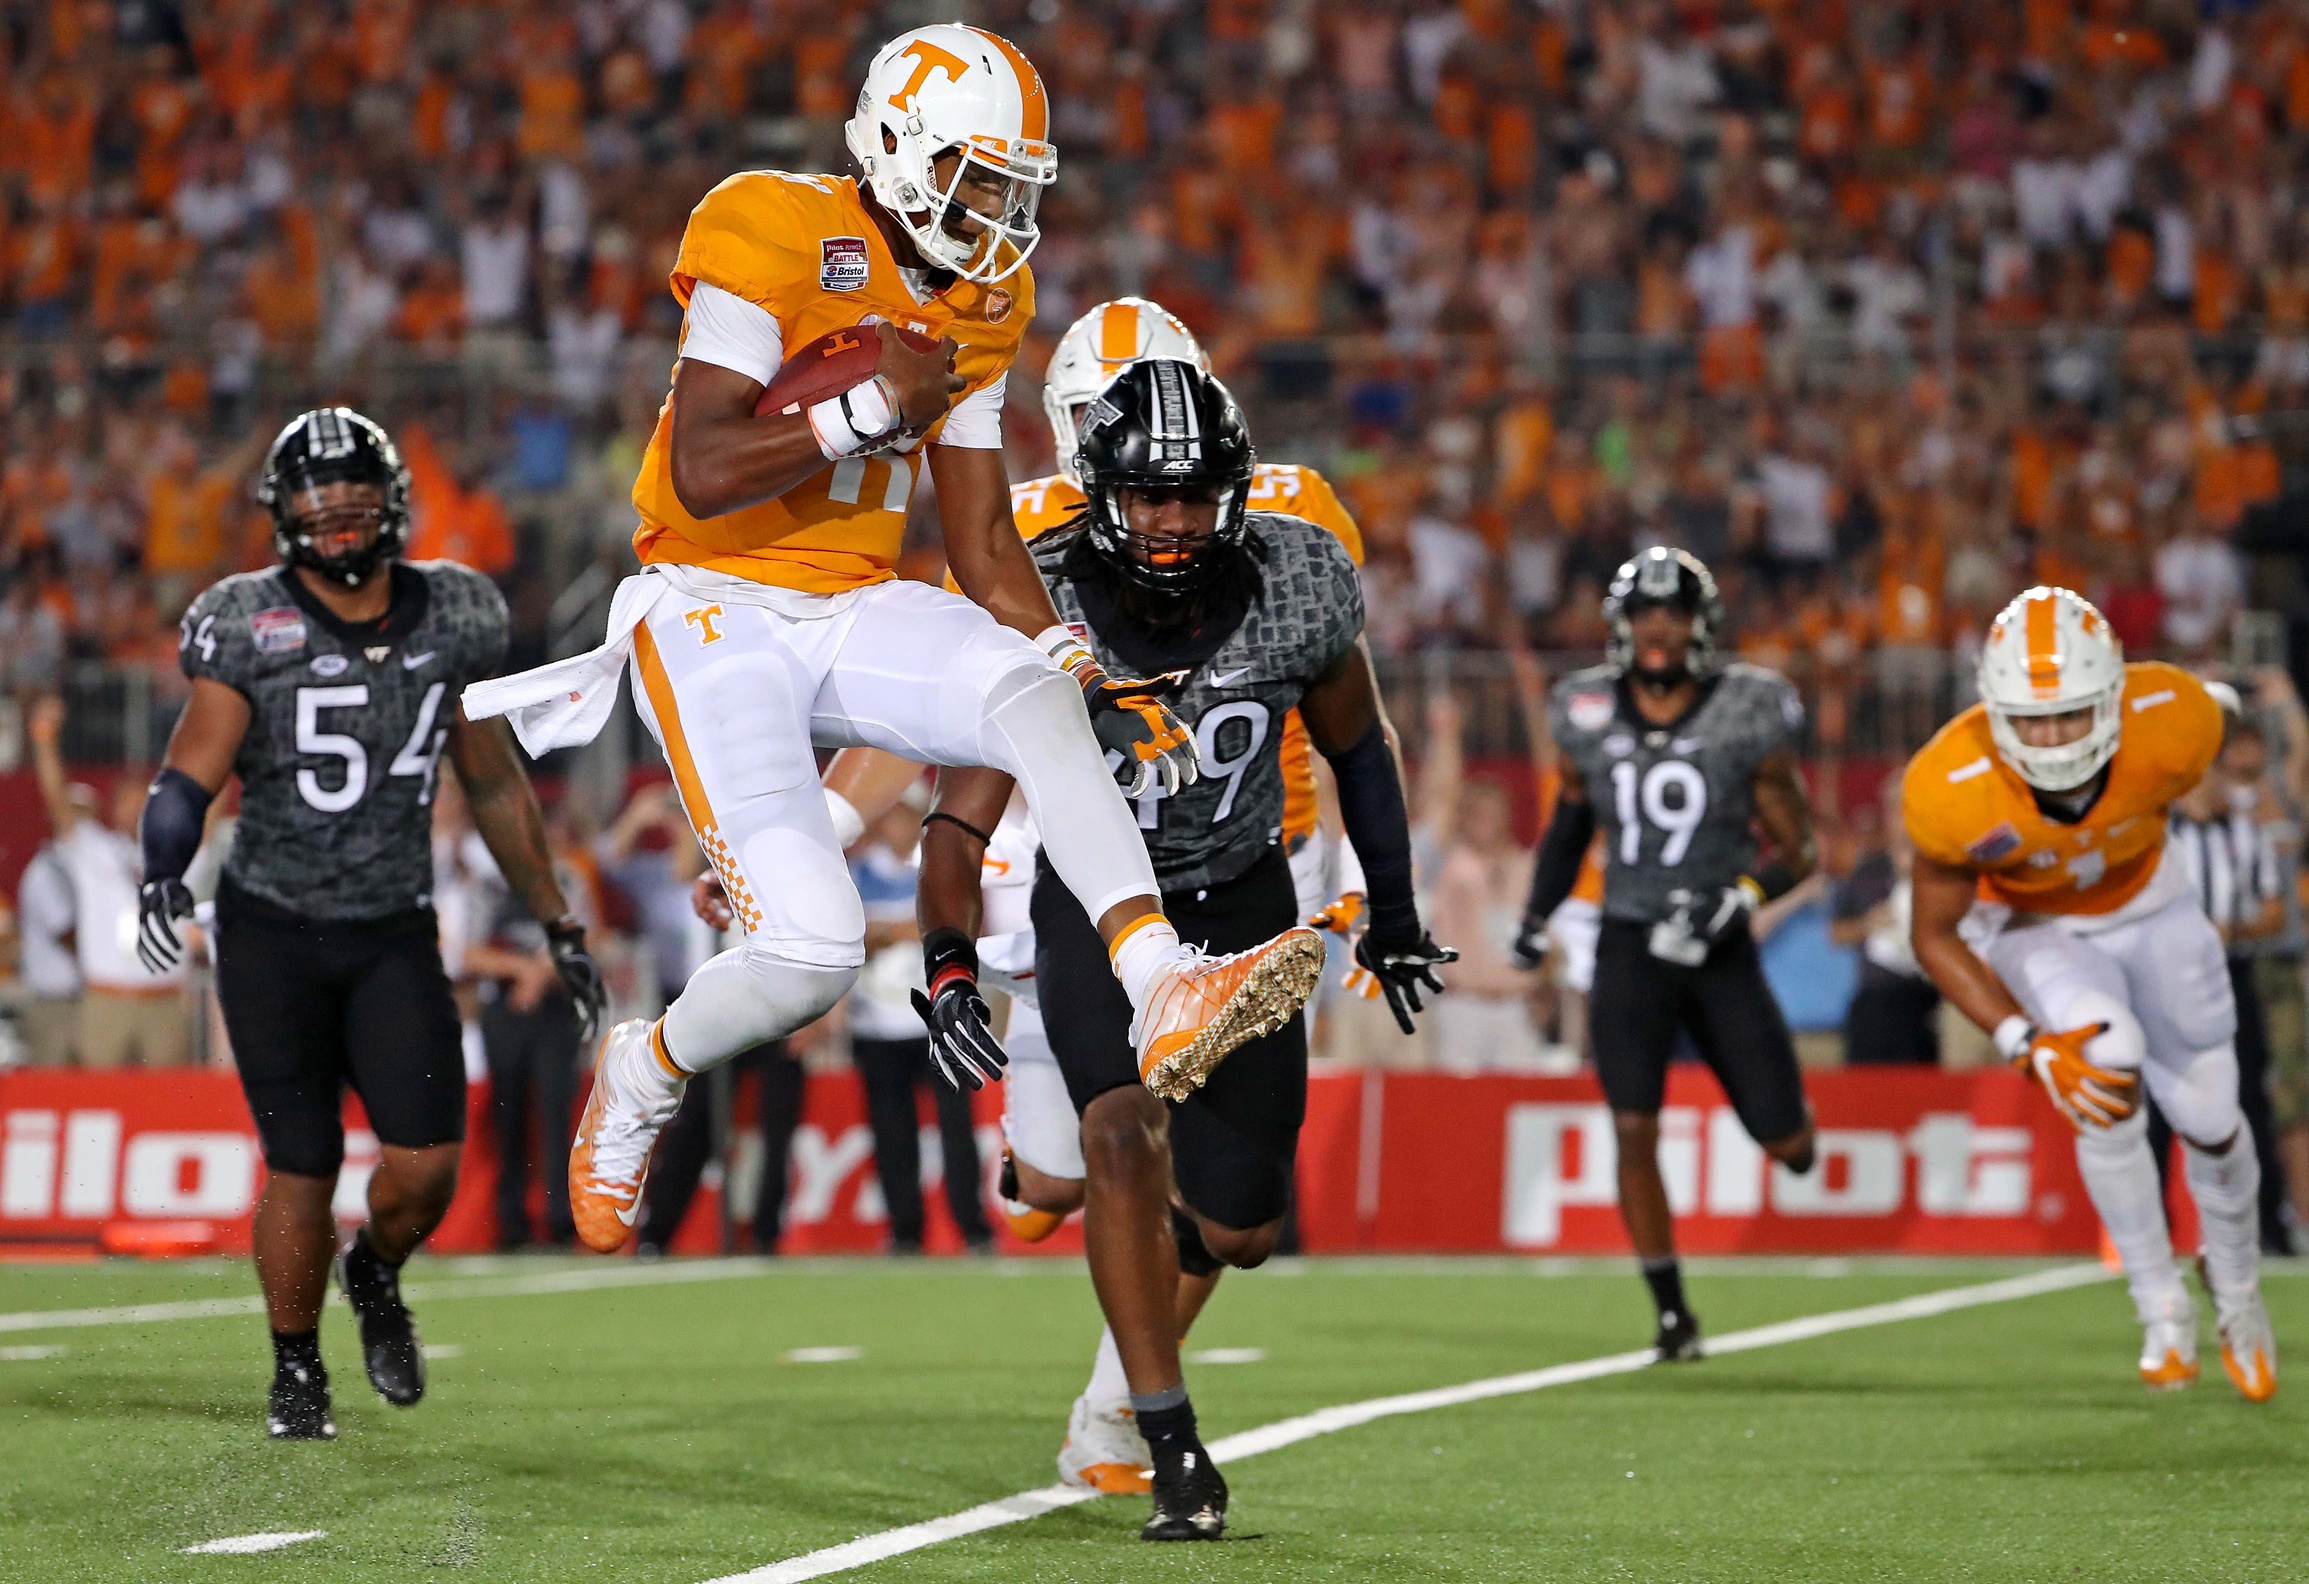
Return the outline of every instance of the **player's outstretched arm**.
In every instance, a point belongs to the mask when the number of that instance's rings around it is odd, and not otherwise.
[[[991,1028],[991,1014],[978,988],[976,941],[982,922],[982,877],[985,852],[1015,787],[1009,775],[982,767],[942,770],[932,810],[923,824],[917,894],[917,912],[928,993],[914,992],[913,1002],[928,1031],[933,1063],[948,1083],[958,1089],[976,1089],[1000,1077],[1008,1061]]]
[[[554,965],[573,1000],[581,1039],[590,1035],[606,1004],[606,989],[586,944],[584,927],[571,911],[553,870],[540,807],[504,720],[469,721],[460,705],[449,737],[448,754],[467,796],[471,818],[514,893],[545,929]]]
[[[251,719],[250,701],[237,690],[210,677],[195,677],[186,707],[173,729],[161,768],[150,788],[139,831],[144,877],[139,890],[138,956],[155,974],[173,969],[183,950],[177,924],[193,915],[193,897],[182,879],[203,839],[209,805],[230,774]]]
[[[671,398],[670,468],[673,491],[685,510],[698,519],[715,517],[775,498],[825,468],[834,456],[826,450],[808,412],[754,416],[765,385],[743,373],[693,358],[677,363]],[[914,351],[886,325],[880,325],[881,354],[875,377],[895,414],[890,433],[919,432],[941,417],[964,381],[950,372],[951,340],[932,351]]]
[[[1458,957],[1453,949],[1435,943],[1420,920],[1414,894],[1410,830],[1399,764],[1391,746],[1366,647],[1360,638],[1336,656],[1305,690],[1298,706],[1312,742],[1328,761],[1336,782],[1343,826],[1361,861],[1368,889],[1370,924],[1354,950],[1357,962],[1376,979],[1404,1033],[1414,1031],[1413,1015],[1423,1009],[1422,990],[1440,994],[1445,987],[1435,970]]]

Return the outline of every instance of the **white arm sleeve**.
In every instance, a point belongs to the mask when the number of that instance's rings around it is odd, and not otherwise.
[[[1001,422],[1008,374],[1007,370],[990,384],[965,396],[950,410],[937,442],[942,445],[975,449],[998,449],[1002,447]]]
[[[680,354],[682,360],[694,360],[730,369],[767,386],[783,363],[782,333],[775,317],[757,305],[702,281],[693,285]]]

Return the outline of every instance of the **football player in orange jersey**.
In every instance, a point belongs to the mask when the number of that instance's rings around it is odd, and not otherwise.
[[[1140,1020],[1134,1031],[1142,1080],[1165,1093],[1188,1093],[1241,1041],[1296,1012],[1322,969],[1321,937],[1302,928],[1227,958],[1201,958],[1182,948],[1105,755],[1119,753],[1139,790],[1176,791],[1198,773],[1197,745],[1150,684],[1113,678],[1064,624],[1010,520],[999,421],[1008,369],[1032,312],[1036,205],[1057,170],[1042,79],[1012,44],[985,30],[949,23],[902,33],[874,55],[846,137],[862,178],[755,171],[728,178],[692,211],[670,282],[686,311],[680,361],[634,488],[641,573],[619,587],[603,648],[469,693],[468,715],[509,714],[533,754],[595,735],[630,660],[639,711],[664,750],[685,809],[747,938],[703,967],[660,1020],[622,1023],[605,1038],[570,1163],[573,1217],[590,1248],[615,1250],[637,1218],[649,1156],[689,1077],[816,1019],[847,991],[863,961],[863,916],[819,782],[813,747],[871,745],[939,764],[998,767],[1016,777],[1036,813],[1051,863],[1093,918]],[[869,379],[803,410],[756,415],[787,350],[874,318],[881,360]],[[907,506],[925,460],[938,494],[946,551],[964,597],[894,577]],[[937,352],[912,352],[890,326],[940,339]]]
[[[1992,625],[1977,669],[1980,701],[1943,728],[1905,770],[1903,820],[1915,846],[1912,938],[1917,959],[1945,997],[1992,1036],[2007,1060],[2032,1072],[2077,1133],[2077,1163],[2095,1207],[2120,1256],[2145,1337],[2140,1373],[2152,1388],[2184,1387],[2197,1377],[2196,1314],[2175,1264],[2140,1098],[2143,1081],[2185,1142],[2186,1174],[2203,1230],[2202,1268],[2215,1301],[2226,1372],[2248,1400],[2265,1401],[2276,1389],[2274,1338],[2258,1286],[2257,1161],[2239,1109],[2234,1004],[2220,939],[2176,864],[2164,863],[2167,808],[2205,773],[2223,740],[2223,711],[2200,681],[2170,664],[2124,662],[2120,645],[2098,610],[2068,589],[2035,587],[2013,600]]]

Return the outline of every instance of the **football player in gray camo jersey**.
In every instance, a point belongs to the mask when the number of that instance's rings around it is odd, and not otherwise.
[[[1140,826],[1181,938],[1219,953],[1254,943],[1293,923],[1298,903],[1282,841],[1281,724],[1294,705],[1336,777],[1343,822],[1368,874],[1371,925],[1355,949],[1407,1031],[1452,953],[1427,935],[1413,898],[1409,831],[1399,772],[1364,645],[1359,573],[1339,540],[1320,525],[1244,509],[1255,453],[1226,387],[1189,362],[1151,358],[1123,369],[1084,413],[1077,465],[1088,500],[1081,520],[1032,544],[1057,608],[1109,667],[1154,676],[1199,743],[1204,775],[1186,788],[1139,798]],[[1166,1105],[1137,1080],[1129,1004],[1116,990],[1100,937],[1044,861],[1034,890],[1035,980],[1051,1045],[1082,1123],[1086,1252],[1151,1462],[1154,1509],[1147,1540],[1212,1540],[1223,1527],[1227,1488],[1201,1448],[1180,1365],[1180,1339],[1224,1266],[1258,1266],[1274,1248],[1287,1207],[1306,1090],[1306,1032],[1298,1014],[1237,1049],[1200,1090]],[[946,769],[925,830],[919,903],[929,995],[918,1004],[949,1070],[998,1072],[1002,1061],[975,984],[981,856],[1011,792],[1000,771]]]
[[[1758,667],[1717,662],[1724,612],[1712,574],[1688,552],[1654,547],[1621,567],[1603,604],[1611,635],[1605,665],[1568,676],[1555,688],[1551,726],[1563,760],[1562,790],[1540,850],[1516,954],[1529,967],[1543,960],[1547,920],[1570,893],[1593,833],[1604,832],[1605,894],[1590,1007],[1590,1038],[1598,1077],[1615,1119],[1620,1212],[1658,1310],[1657,1353],[1664,1361],[1699,1357],[1699,1328],[1684,1298],[1668,1197],[1658,1161],[1659,1111],[1680,1035],[1687,1035],[1721,1082],[1742,1124],[1767,1155],[1800,1174],[1814,1164],[1813,1128],[1788,1027],[1763,976],[1749,915],[1801,882],[1816,864],[1809,808],[1794,757],[1802,707],[1787,679]],[[1774,855],[1759,863],[1756,825],[1770,838]]]
[[[241,783],[240,816],[217,896],[217,995],[269,1170],[255,1216],[254,1249],[277,1361],[267,1425],[275,1439],[333,1439],[336,1430],[316,1335],[331,1264],[359,1322],[368,1377],[388,1402],[411,1405],[424,1394],[423,1353],[399,1288],[399,1267],[443,1217],[454,1190],[466,1108],[460,1025],[441,960],[432,905],[431,804],[439,758],[446,751],[509,887],[544,925],[554,963],[576,1016],[590,1026],[604,1001],[600,978],[553,872],[537,801],[503,722],[468,722],[457,700],[463,686],[498,669],[507,643],[505,602],[484,576],[460,565],[400,561],[409,525],[408,474],[382,428],[339,406],[301,414],[272,443],[257,498],[271,510],[281,567],[227,578],[200,595],[180,622],[180,664],[193,685],[143,814],[139,953],[165,967],[182,952],[175,926],[194,910],[182,875],[200,844],[211,800],[236,773]],[[360,1095],[382,1157],[367,1186],[369,1222],[339,1254],[331,1203],[343,1155],[342,1092],[348,1082]]]

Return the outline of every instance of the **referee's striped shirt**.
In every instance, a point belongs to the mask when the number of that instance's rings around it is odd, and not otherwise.
[[[2209,820],[2195,820],[2174,809],[2169,818],[2169,835],[2190,883],[2210,920],[2226,930],[2257,917],[2269,899],[2283,897],[2284,868],[2271,833],[2254,820],[2249,810],[2235,810]]]

